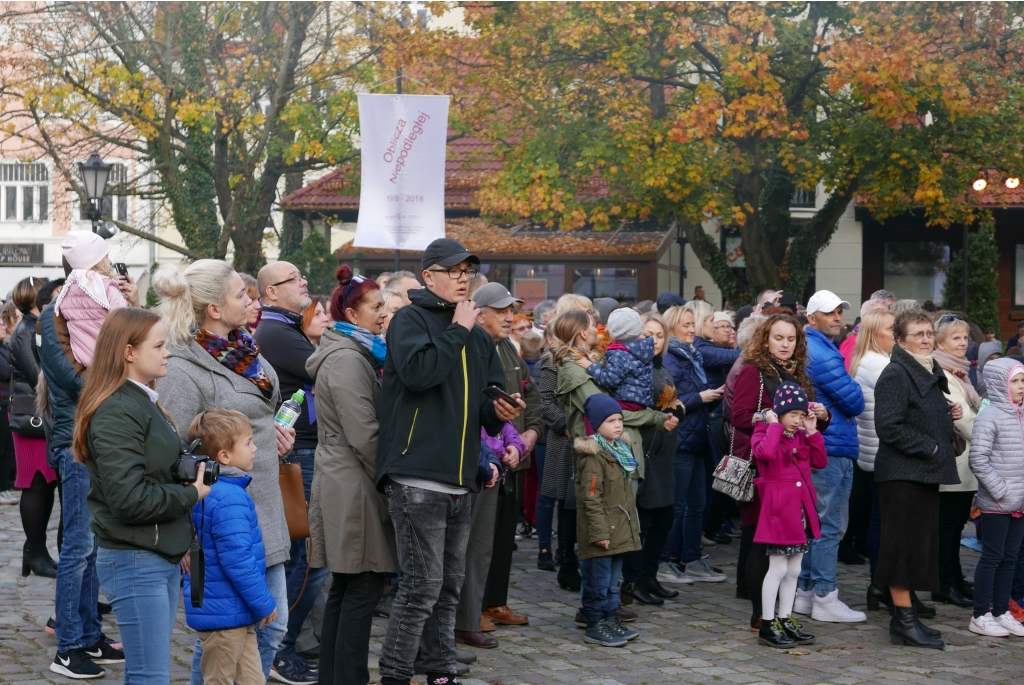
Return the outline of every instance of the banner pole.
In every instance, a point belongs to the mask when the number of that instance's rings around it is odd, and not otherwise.
[[[403,74],[401,66],[397,69],[396,88],[396,93],[401,96],[402,93],[402,78]],[[394,254],[394,271],[396,272],[401,270],[400,266],[401,252],[399,249],[395,249]]]

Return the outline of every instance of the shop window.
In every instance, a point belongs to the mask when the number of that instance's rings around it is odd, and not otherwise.
[[[1013,276],[1013,298],[1012,307],[1016,309],[1024,309],[1024,243],[1019,243],[1015,245]]]
[[[573,273],[573,292],[584,295],[592,299],[599,297],[612,297],[620,302],[627,301],[636,302],[638,290],[638,268],[576,268]]]
[[[514,296],[523,300],[523,310],[530,311],[539,303],[546,299],[556,299],[564,293],[565,287],[565,266],[560,264],[512,264],[511,269],[511,291]]]
[[[915,299],[920,303],[931,300],[937,303],[943,300],[943,287],[947,278],[950,252],[949,245],[945,243],[924,241],[893,241],[884,243],[883,280],[883,287],[895,293],[898,299]]]

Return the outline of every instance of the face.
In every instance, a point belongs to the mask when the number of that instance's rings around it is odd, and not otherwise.
[[[221,305],[207,305],[207,318],[220,321],[230,329],[233,330],[247,324],[249,317],[249,311],[252,301],[246,293],[244,282],[236,272],[232,272],[228,278],[228,285],[225,300]]]
[[[877,346],[887,354],[891,354],[892,348],[895,341],[893,331],[894,316],[890,314],[884,318],[884,322],[876,333],[875,340]]]
[[[490,307],[484,307],[479,310],[477,320],[480,325],[489,333],[495,342],[499,342],[510,337],[513,318],[513,306],[511,305],[503,309],[497,309]]]
[[[900,341],[901,346],[909,352],[920,355],[927,355],[932,353],[934,345],[934,334],[931,323],[926,322],[917,322],[909,324],[905,339]]]
[[[254,466],[255,460],[255,456],[257,449],[253,441],[251,430],[250,430],[236,440],[230,450],[220,450],[217,455],[217,460],[221,465],[235,467],[247,472],[251,471]]]
[[[1011,401],[1015,404],[1020,405],[1024,402],[1024,373],[1018,373],[1009,380],[1009,389]]]
[[[382,330],[386,333],[389,324],[395,312],[403,306],[402,298],[393,294],[389,299],[385,306],[385,317],[382,323]]]
[[[827,336],[831,337],[835,337],[839,335],[842,325],[844,309],[840,306],[833,311],[828,313],[822,312],[815,312],[809,316],[809,323],[817,330]]]
[[[321,303],[317,302],[314,311],[314,315],[309,326],[303,329],[309,339],[314,342],[319,341],[324,331],[330,322],[330,318],[326,313]]]
[[[695,289],[695,296],[694,294],[695,299],[703,300],[705,297],[705,291],[703,287],[699,287]]]
[[[676,327],[672,332],[682,343],[692,344],[696,334],[693,312],[688,310],[683,312],[680,320]]]
[[[953,328],[949,329],[941,342],[936,342],[936,346],[940,349],[959,358],[965,358],[969,340],[969,332],[966,326],[961,325],[957,325]]]
[[[795,327],[790,323],[783,321],[779,321],[772,326],[768,336],[768,349],[770,354],[780,359],[789,360],[794,355],[797,339],[797,332]]]
[[[713,340],[714,336],[714,324],[713,317],[705,319],[700,332],[701,337],[708,341]]]
[[[657,321],[647,321],[644,325],[642,337],[650,337],[654,338],[654,351],[656,357],[664,352],[666,339],[664,328]]]
[[[779,421],[783,425],[785,432],[794,432],[801,426],[802,422],[807,415],[805,411],[801,410],[792,410],[779,417]]]
[[[620,437],[623,431],[623,416],[620,414],[614,414],[610,416],[598,427],[597,432],[606,440],[611,442]]]
[[[250,304],[247,310],[247,318],[246,325],[250,328],[256,324],[261,307],[259,300],[250,298]]]
[[[137,346],[127,345],[125,353],[125,359],[129,366],[129,376],[138,382],[146,383],[165,376],[167,372],[167,360],[170,354],[166,346],[166,336],[162,323],[157,322],[151,328],[143,340]]]
[[[399,280],[397,289],[402,293],[403,300],[403,304],[407,305],[411,303],[411,301],[408,296],[408,291],[422,288],[423,287],[415,278],[404,277]],[[393,283],[392,285],[397,285]]]
[[[467,260],[449,269],[440,265],[436,264],[425,270],[422,275],[427,288],[437,296],[449,302],[456,303],[464,301],[469,297],[469,285],[471,278],[470,270],[475,270],[479,267]],[[450,278],[450,273],[456,273],[457,278]]]
[[[734,329],[731,323],[725,320],[721,320],[713,324],[713,339],[715,343],[724,346],[729,346]]]
[[[307,282],[296,266],[286,262],[279,262],[274,265],[271,284],[266,289],[268,302],[293,312],[299,313],[310,305],[311,300],[308,294]]]
[[[524,334],[529,331],[531,327],[528,321],[522,321],[511,328],[511,337],[517,341],[519,341]]]
[[[387,316],[380,290],[375,289],[367,292],[363,300],[356,309],[350,307],[345,310],[346,317],[351,323],[376,335],[381,333],[383,324]]]
[[[577,336],[576,345],[582,349],[590,351],[598,342],[598,334],[596,322],[592,317],[588,317],[589,323],[588,327]]]

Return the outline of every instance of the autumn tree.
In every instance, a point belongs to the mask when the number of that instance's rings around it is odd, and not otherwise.
[[[765,287],[802,291],[814,272],[815,262],[855,197],[884,218],[919,206],[932,224],[975,220],[979,213],[963,193],[981,168],[1021,164],[1020,18],[1015,5],[1004,3],[663,2],[477,3],[465,5],[465,26],[408,34],[390,58],[395,64],[413,65],[432,86],[453,94],[452,125],[494,142],[504,165],[479,194],[482,212],[509,219],[524,217],[566,229],[614,227],[623,221],[650,220],[678,224],[728,300],[734,303]],[[746,261],[745,278],[729,268],[716,239],[701,228],[708,221],[739,230]],[[812,191],[823,185],[828,197],[808,220],[794,221],[789,208],[795,190]],[[450,12],[451,6],[437,3],[434,12]]]

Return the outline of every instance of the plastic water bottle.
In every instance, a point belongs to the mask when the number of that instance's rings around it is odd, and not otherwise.
[[[284,402],[278,411],[275,417],[275,423],[285,428],[292,428],[300,416],[301,410],[301,405],[304,400],[304,391],[300,389],[293,394],[291,399]]]

